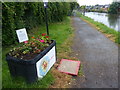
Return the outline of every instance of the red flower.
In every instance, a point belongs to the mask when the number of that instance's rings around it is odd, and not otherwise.
[[[49,38],[49,36],[46,36],[46,38]]]
[[[31,37],[34,38],[36,37]]]
[[[43,33],[42,36],[45,36],[46,34],[47,33]]]

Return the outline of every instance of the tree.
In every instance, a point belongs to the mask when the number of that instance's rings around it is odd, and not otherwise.
[[[85,14],[85,10],[86,6],[84,5],[80,7],[83,13],[84,16]]]
[[[73,10],[78,8],[79,6],[80,5],[76,2],[70,2],[70,12],[71,14]]]
[[[118,12],[119,7],[120,9],[120,2],[113,2],[110,6],[108,13],[113,14],[117,14]]]

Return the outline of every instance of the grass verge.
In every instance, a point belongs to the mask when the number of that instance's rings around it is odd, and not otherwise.
[[[2,79],[3,77],[2,82],[3,88],[45,88],[52,87],[57,88],[61,87],[62,88],[66,87],[69,82],[70,82],[71,78],[71,76],[61,73],[56,70],[57,64],[62,58],[66,58],[70,57],[68,56],[71,51],[70,49],[70,45],[73,37],[73,30],[71,26],[71,19],[72,18],[68,17],[62,22],[57,23],[53,23],[49,24],[49,28],[50,36],[53,40],[56,40],[57,46],[57,55],[58,59],[56,64],[54,66],[49,72],[43,79],[38,81],[38,82],[31,84],[26,84],[22,78],[16,78],[12,79],[10,75],[7,63],[5,59],[5,56],[8,51],[13,47],[17,46],[19,44],[11,46],[5,48],[5,47],[3,48],[2,53]],[[42,26],[35,28],[30,31],[29,32],[28,34],[30,38],[32,36],[36,36],[36,37],[41,34],[46,32],[46,28],[45,26]]]
[[[104,35],[114,42],[120,44],[120,38],[119,40],[120,34],[120,32],[115,31],[115,30],[110,28],[103,24],[99,22],[95,21],[92,19],[88,17],[83,15],[79,12],[76,12],[76,15],[82,19],[84,21],[90,24],[94,27],[99,31],[103,33]]]

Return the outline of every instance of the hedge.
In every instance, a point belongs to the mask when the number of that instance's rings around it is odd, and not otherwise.
[[[17,40],[17,38],[15,30],[23,28],[26,28],[27,30],[28,31],[33,28],[45,23],[44,20],[45,22],[45,14],[44,9],[43,2],[4,2],[6,3],[2,3],[2,45],[4,46],[14,44]],[[77,3],[73,2],[50,2],[49,1],[47,10],[48,14],[48,21],[49,23],[54,22],[58,22],[63,20],[65,16],[70,15],[75,6],[78,5]]]

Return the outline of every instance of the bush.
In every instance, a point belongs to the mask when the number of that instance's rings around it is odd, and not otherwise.
[[[45,23],[44,20],[45,22],[45,14],[44,9],[43,2],[4,2],[6,3],[2,3],[2,8],[3,6],[2,10],[3,14],[2,12],[2,41],[3,46],[14,44],[17,40],[17,38],[15,30],[23,28],[26,28],[28,31],[33,28]],[[48,16],[48,21],[49,23],[54,22],[62,21],[64,18],[66,16],[71,13],[75,6],[76,5],[78,5],[74,3],[76,2],[72,2],[75,4],[73,5],[72,3],[64,2],[50,2],[49,1],[47,10]]]

